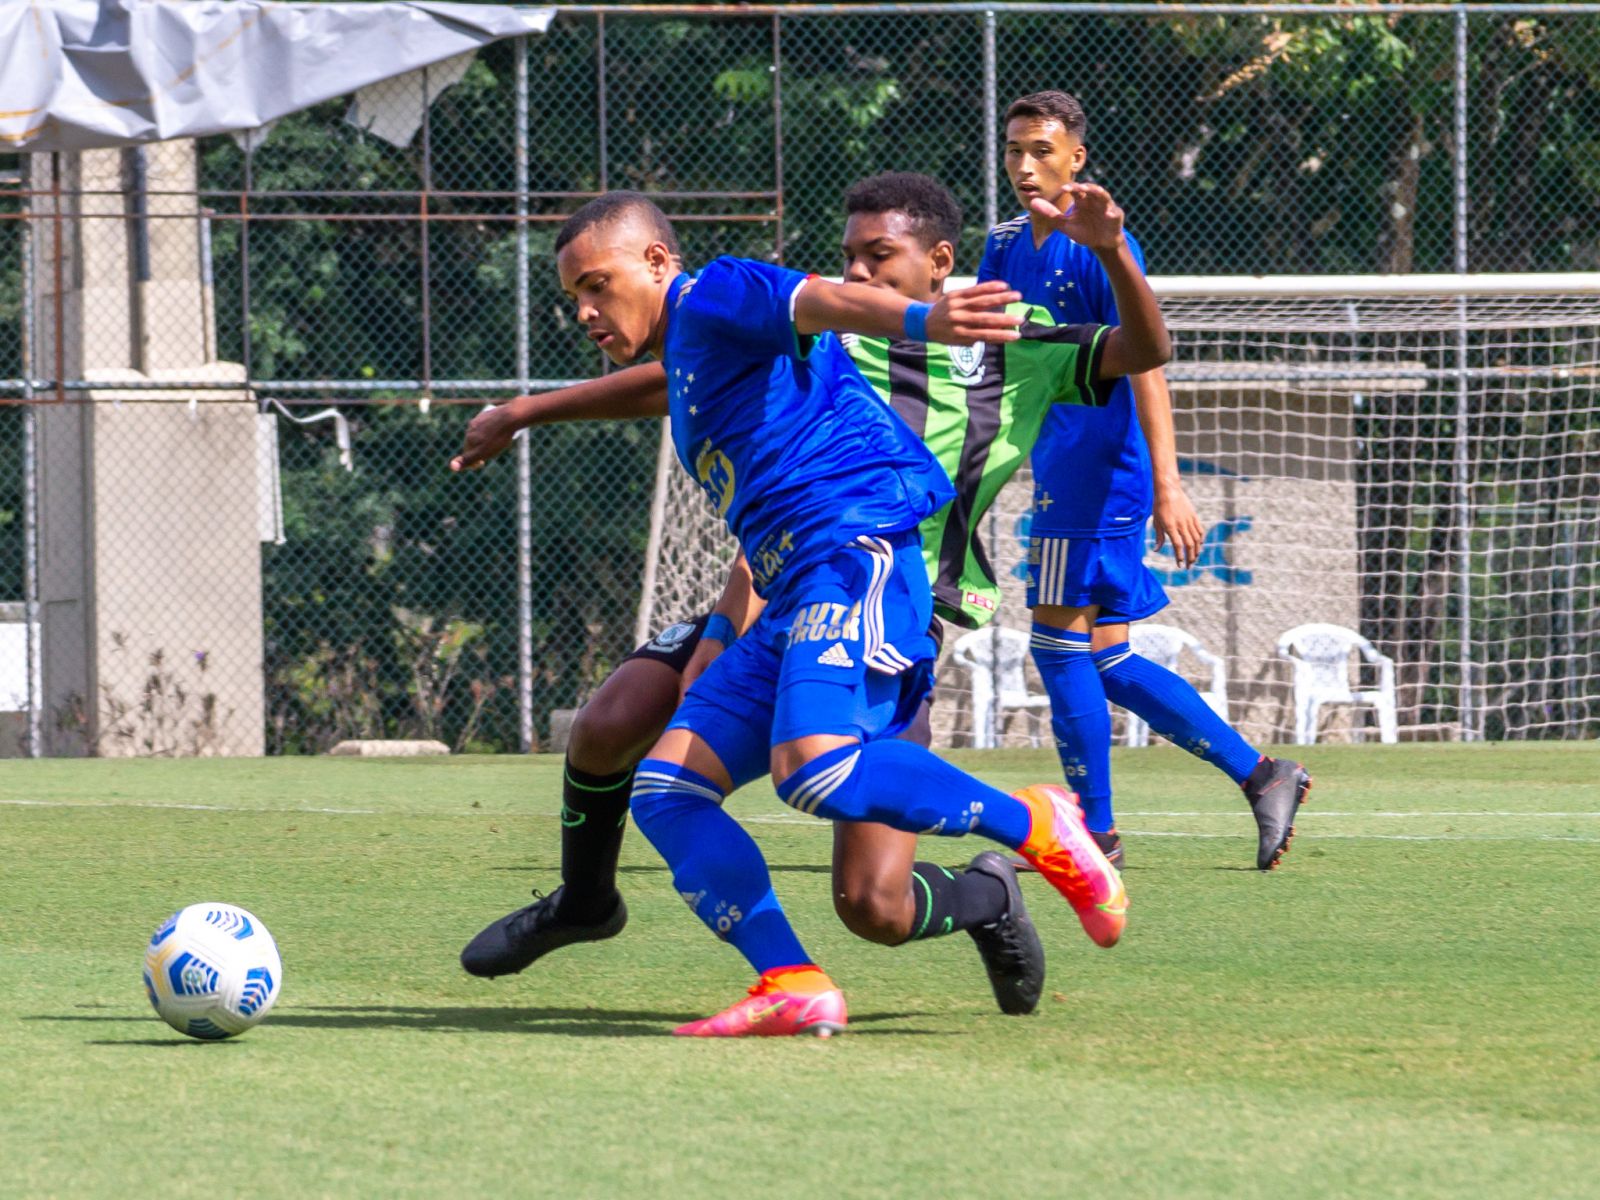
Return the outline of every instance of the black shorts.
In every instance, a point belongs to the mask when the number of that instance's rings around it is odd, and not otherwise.
[[[707,612],[692,620],[673,624],[664,628],[623,660],[645,659],[662,663],[680,674],[685,670],[696,649],[711,614]],[[930,713],[932,696],[931,690],[917,717],[899,737],[925,747],[931,745]],[[943,625],[935,616],[928,629],[936,644],[942,647]]]
[[[662,629],[649,640],[627,656],[625,660],[644,659],[660,662],[681,674],[685,670],[697,647],[710,614],[706,613],[688,621],[673,624]]]

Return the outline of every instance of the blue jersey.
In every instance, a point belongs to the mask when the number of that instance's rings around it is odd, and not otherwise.
[[[936,458],[872,390],[833,334],[801,339],[793,326],[793,304],[807,275],[751,260],[721,257],[696,276],[680,275],[671,282],[663,360],[668,380],[672,437],[679,462],[698,482],[747,555],[759,595],[776,601],[806,566],[822,562],[861,536],[909,530],[954,498],[954,490]]]
[[[1041,534],[1080,537],[1103,537],[1142,528],[1151,513],[1153,500],[1151,462],[1128,380],[1118,379],[1104,407],[1053,405],[1031,455],[1036,487],[1033,528]],[[1035,250],[1028,216],[1022,215],[995,226],[987,237],[978,280],[1002,279],[1021,294],[1024,301],[1047,308],[1059,324],[1118,324],[1118,315],[1109,279],[1093,252],[1055,231]],[[1142,270],[1144,256],[1130,233],[1126,241]]]

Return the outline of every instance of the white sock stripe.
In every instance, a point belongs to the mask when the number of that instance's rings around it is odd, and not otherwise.
[[[857,751],[846,758],[826,769],[813,778],[805,781],[796,790],[796,797],[806,802],[821,789],[825,789],[818,798],[822,798],[831,793],[837,785],[853,771],[861,753]]]
[[[1078,641],[1046,634],[1036,630],[1030,636],[1030,646],[1035,649],[1056,650],[1066,652],[1092,652],[1092,642],[1088,640]]]
[[[702,784],[680,776],[663,773],[643,772],[635,775],[635,787],[642,783],[653,786],[682,787],[687,789],[713,792],[717,790],[714,784]]]
[[[813,814],[817,806],[841,784],[854,769],[860,755],[860,750],[823,771],[815,777],[805,781],[787,798],[786,802],[806,813]]]
[[[821,803],[841,787],[853,772],[859,753],[858,752],[838,766],[844,767],[842,771],[837,770],[815,781],[806,810],[808,814],[814,815]]]
[[[633,790],[634,794],[658,794],[676,791],[686,792],[721,803],[726,796],[716,788],[694,783],[681,777],[657,772],[640,772],[636,774]]]
[[[1097,661],[1097,669],[1102,673],[1116,666],[1133,655],[1131,647],[1116,656],[1106,659]]]

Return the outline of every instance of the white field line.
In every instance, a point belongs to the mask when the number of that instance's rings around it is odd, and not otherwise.
[[[1301,828],[1297,830],[1296,838],[1302,843],[1329,840],[1376,840],[1430,842],[1549,841],[1600,844],[1600,836],[1541,834],[1423,834],[1335,833]],[[1120,832],[1130,838],[1148,837],[1229,840],[1244,840],[1255,832],[1244,828],[1232,833],[1143,830],[1120,826]],[[825,828],[829,824],[816,818],[779,816],[747,816],[740,817],[741,824],[765,824],[790,826],[821,825]]]
[[[1600,811],[1566,812],[1522,812],[1479,810],[1401,811],[1331,811],[1306,805],[1301,811],[1302,815],[1314,818],[1330,817],[1341,818],[1347,817],[1412,818],[1436,817],[1547,818],[1600,818]],[[1161,817],[1186,817],[1199,816],[1236,817],[1244,814],[1244,809],[1233,812],[1190,810],[1182,811],[1118,810],[1118,816]]]
[[[488,817],[499,818],[552,814],[497,811],[441,813],[407,809],[385,810],[325,807],[271,808],[172,803],[87,801],[55,801],[0,798],[0,806],[51,808],[120,808],[289,815],[299,814]],[[1547,841],[1600,843],[1600,836],[1533,834],[1415,834],[1341,833],[1302,829],[1302,835],[1311,840],[1382,840],[1432,842],[1467,841]],[[1314,818],[1374,816],[1396,818],[1457,817],[1579,818],[1600,817],[1600,813],[1444,812],[1331,812],[1315,810],[1308,814]],[[1227,840],[1249,836],[1248,828],[1230,833],[1123,829],[1128,836]],[[745,815],[739,817],[740,823],[826,828],[830,823],[814,817],[782,815]],[[1182,817],[1227,817],[1237,820],[1238,814],[1190,810],[1186,811],[1128,811],[1121,816]]]
[[[18,806],[52,808],[128,808],[226,812],[296,813],[300,812],[342,815],[443,815],[476,816],[541,815],[536,813],[520,813],[509,810],[483,810],[470,813],[437,813],[430,810],[327,807],[260,807],[136,801],[46,800],[0,798],[0,806]],[[1481,817],[1485,818],[1600,819],[1600,810],[1555,812],[1494,810],[1340,811],[1308,807],[1301,814],[1312,819],[1333,818],[1362,818],[1411,819]],[[1245,814],[1242,809],[1237,811],[1201,810],[1118,810],[1119,817],[1207,817],[1237,820]],[[768,817],[747,814],[740,820],[767,823],[810,824],[814,822],[786,816]]]
[[[323,807],[277,808],[257,808],[241,806],[172,803],[89,801],[58,801],[0,798],[0,806],[18,806],[48,808],[95,808],[99,809],[128,808],[190,811],[287,814],[306,813],[349,815],[388,815],[405,811]],[[414,815],[430,815],[425,813],[418,813]]]

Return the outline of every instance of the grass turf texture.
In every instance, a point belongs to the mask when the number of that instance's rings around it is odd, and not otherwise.
[[[1051,959],[1045,1003],[1032,1019],[999,1016],[966,936],[890,950],[851,939],[830,912],[827,825],[785,810],[763,785],[732,801],[763,845],[802,937],[848,991],[852,1029],[835,1040],[690,1042],[665,1036],[673,1024],[723,1007],[749,982],[742,963],[685,912],[654,852],[630,832],[621,875],[633,918],[619,940],[560,952],[521,975],[488,983],[464,976],[455,955],[480,925],[556,883],[559,762],[545,759],[12,762],[0,790],[0,1195],[809,1195],[990,1194],[1243,1197],[1592,1195],[1600,1136],[1600,791],[1593,745],[1314,748],[1306,755],[1319,780],[1285,869],[1268,876],[1253,871],[1254,824],[1221,777],[1170,749],[1118,753],[1116,763],[1132,908],[1125,942],[1102,952],[1035,876],[1024,882]],[[269,924],[284,954],[285,990],[265,1025],[227,1044],[189,1042],[149,1013],[138,976],[143,943],[159,921],[181,905],[210,898],[244,904]],[[992,752],[955,757],[1005,788],[1053,775],[1047,752]],[[983,844],[927,839],[924,853],[954,864]]]

